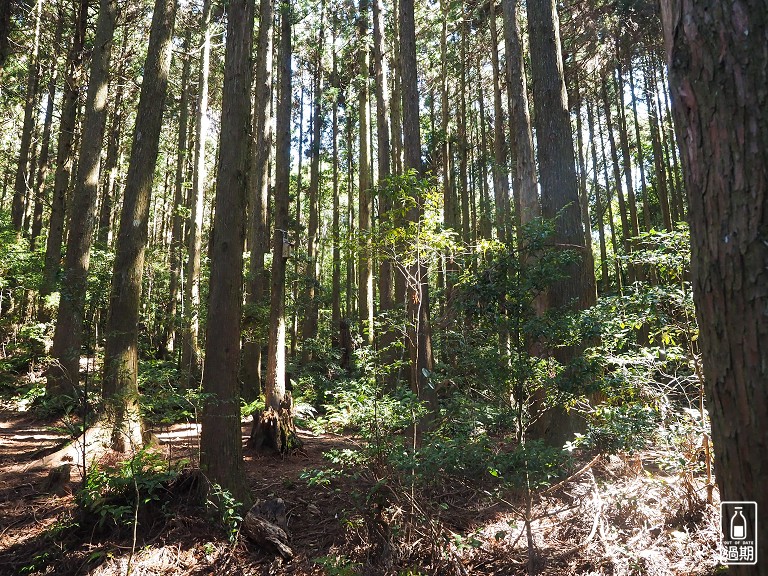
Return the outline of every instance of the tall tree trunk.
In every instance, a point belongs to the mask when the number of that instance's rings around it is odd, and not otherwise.
[[[276,413],[280,429],[277,435],[280,440],[279,445],[274,447],[282,451],[290,450],[298,443],[298,439],[287,426],[290,422],[291,400],[290,392],[286,392],[286,352],[285,287],[287,256],[284,248],[289,228],[290,176],[291,158],[290,149],[292,90],[292,74],[291,70],[293,5],[284,1],[281,5],[278,69],[279,86],[276,114],[275,197],[275,227],[272,246],[273,254],[270,301],[270,314],[265,395],[266,410]]]
[[[272,148],[272,121],[270,110],[272,88],[273,36],[273,0],[260,0],[255,77],[253,128],[254,141],[252,145],[251,169],[249,183],[250,224],[248,231],[248,246],[250,253],[246,298],[246,325],[254,326],[259,320],[255,308],[263,303],[268,289],[269,277],[264,265],[265,254],[269,251],[269,170]],[[262,387],[261,375],[263,338],[253,335],[245,340],[242,353],[243,393],[249,399],[257,397]]]
[[[360,0],[358,20],[358,58],[359,76],[358,97],[359,127],[358,205],[358,230],[360,237],[360,246],[358,270],[358,305],[360,325],[365,341],[369,344],[373,344],[374,332],[373,320],[374,316],[373,271],[370,236],[372,217],[373,195],[371,187],[371,174],[369,152],[370,146],[368,96],[369,70],[368,37],[369,33],[368,0]]]
[[[410,376],[411,388],[420,400],[426,403],[429,414],[421,421],[420,429],[428,427],[438,408],[436,389],[430,382],[433,363],[430,318],[429,284],[427,266],[420,260],[409,267],[410,280],[408,284],[408,346],[411,363]],[[401,57],[400,72],[402,76],[404,144],[404,168],[414,172],[416,177],[420,179],[422,169],[420,136],[415,25],[413,0],[400,0],[399,12]],[[409,210],[408,219],[416,224],[421,217],[421,198],[416,198],[416,207]]]
[[[172,33],[176,14],[176,0],[156,0],[153,15],[143,79],[137,113],[117,242],[110,299],[110,311],[107,329],[104,359],[103,397],[105,401],[108,421],[113,425],[112,446],[115,450],[123,452],[142,445],[142,436],[137,379],[138,365],[138,328],[144,259],[147,241],[150,202],[170,66]]]
[[[755,501],[763,515],[758,523],[756,539],[763,548],[757,566],[731,566],[728,571],[736,575],[768,575],[768,563],[764,559],[768,528],[764,513],[768,506],[768,453],[764,425],[768,418],[768,397],[764,383],[768,381],[768,323],[764,312],[768,309],[768,209],[768,52],[766,41],[768,14],[764,0],[725,3],[712,0],[666,0],[661,4],[668,52],[673,109],[689,201],[692,249],[693,286],[700,331],[700,342],[715,451],[717,477],[721,501]]]
[[[334,86],[338,91],[334,100],[332,111],[332,184],[333,188],[332,227],[332,294],[331,340],[334,347],[339,348],[341,341],[340,335],[341,311],[341,265],[340,242],[339,161],[339,151],[338,140],[339,136],[338,115],[340,86],[339,85],[336,45],[338,18],[334,12],[332,23],[332,75]]]
[[[591,146],[591,152],[593,168],[593,186],[595,197],[595,209],[597,217],[597,223],[599,239],[601,279],[602,289],[604,295],[608,293],[610,286],[610,280],[608,267],[607,254],[604,225],[604,214],[598,176],[599,172],[599,168],[597,152],[597,142],[595,138],[595,123],[592,104],[587,101],[587,110],[589,137]],[[606,179],[606,187],[609,183]]]
[[[492,0],[490,7],[491,56],[493,75],[494,132],[493,141],[493,165],[492,169],[494,188],[495,210],[495,222],[498,240],[505,243],[509,238],[506,224],[509,220],[509,186],[505,127],[500,78],[501,74],[498,49],[499,41],[497,28],[496,3]],[[483,117],[480,122],[485,122]]]
[[[651,220],[651,215],[645,171],[645,164],[637,106],[637,99],[635,87],[633,67],[630,64],[629,74],[631,98],[635,130],[638,164],[640,175],[643,204],[643,216],[645,231],[649,231],[652,227]]]
[[[163,325],[163,335],[159,348],[162,355],[173,352],[175,348],[180,277],[182,272],[184,237],[184,218],[182,214],[185,207],[184,177],[186,172],[189,108],[189,93],[190,59],[188,53],[191,42],[191,25],[186,31],[182,46],[182,55],[183,59],[180,92],[177,149],[173,203],[171,211],[172,222],[171,239],[169,248],[170,256],[170,271],[168,300],[166,306]]]
[[[67,56],[66,75],[62,97],[53,193],[42,282],[40,290],[41,299],[48,296],[55,290],[61,262],[61,250],[64,233],[66,198],[73,161],[73,147],[78,111],[78,98],[89,0],[79,0],[75,5],[73,16],[73,39]],[[44,310],[43,316],[48,317],[48,311]]]
[[[309,213],[309,221],[307,243],[307,271],[305,279],[306,286],[304,295],[305,309],[302,333],[304,341],[316,338],[318,327],[318,306],[316,293],[318,280],[318,245],[319,223],[320,167],[322,128],[324,120],[322,106],[323,84],[323,70],[322,66],[324,31],[324,17],[325,1],[321,0],[319,30],[315,58],[314,99],[312,119],[312,134],[310,172],[310,181],[308,193]],[[311,360],[311,354],[306,350],[303,355],[305,360]]]
[[[564,278],[551,284],[547,292],[548,307],[553,310],[583,309],[595,303],[596,297],[594,271],[591,253],[586,252],[585,233],[580,214],[573,142],[564,81],[558,18],[554,0],[528,3],[528,18],[538,152],[541,182],[541,204],[543,218],[556,219],[553,243],[573,247],[580,252],[581,262],[571,264],[564,269]],[[560,446],[572,435],[574,422],[561,411],[550,410],[540,422],[539,434],[553,445]],[[564,364],[569,362],[578,351],[572,347],[560,347],[553,352],[557,360]]]
[[[210,25],[212,0],[205,0],[201,15],[200,28],[202,40],[200,50],[200,68],[198,74],[198,88],[196,108],[194,162],[190,207],[191,211],[189,222],[187,251],[188,255],[184,296],[184,307],[185,315],[183,323],[181,360],[182,372],[189,382],[200,377],[200,353],[198,341],[200,302],[200,279],[203,213],[204,209],[206,175],[205,154],[205,145],[207,137],[208,81],[209,75],[211,36]]]
[[[121,155],[120,151],[125,118],[125,111],[122,106],[125,94],[125,86],[121,80],[126,66],[126,56],[127,36],[124,34],[122,44],[119,67],[115,76],[118,80],[115,86],[115,97],[108,132],[107,152],[104,165],[102,169],[102,189],[97,236],[98,243],[105,247],[109,245],[112,232],[112,219],[114,207],[117,203],[117,181]]]
[[[646,65],[644,72],[645,74],[646,98],[645,98],[649,113],[649,122],[656,179],[655,185],[657,196],[659,201],[663,224],[666,230],[672,231],[672,221],[669,198],[665,161],[659,130],[658,112],[654,95],[652,91],[655,89],[653,79],[653,75]]]
[[[17,232],[22,232],[24,220],[25,205],[33,183],[29,159],[35,123],[36,104],[38,100],[39,70],[40,70],[39,51],[40,30],[42,15],[42,0],[37,0],[36,7],[35,27],[32,50],[28,57],[28,73],[25,97],[24,117],[20,145],[19,157],[17,166],[12,207],[12,225]]]
[[[53,395],[72,392],[78,382],[83,323],[85,319],[86,292],[91,248],[96,219],[95,212],[98,189],[100,160],[107,110],[107,97],[112,47],[117,11],[117,0],[101,0],[100,2],[83,125],[83,136],[69,217],[69,229],[65,262],[65,268],[51,355],[55,360],[49,369],[47,377],[46,394]]]
[[[532,132],[526,84],[525,64],[519,27],[517,21],[517,0],[502,0],[506,61],[506,72],[508,103],[512,133],[511,141],[513,145],[515,164],[515,184],[514,193],[518,203],[516,219],[519,223],[524,224],[541,215],[541,207],[538,194]]]
[[[470,215],[469,198],[468,161],[467,114],[466,91],[467,93],[466,50],[468,27],[466,17],[462,15],[460,47],[459,101],[458,118],[457,141],[459,156],[459,182],[460,226],[461,238],[465,245],[469,245],[471,240],[470,235]]]
[[[250,135],[251,43],[253,24],[253,0],[230,0],[227,7],[227,24],[221,123],[220,154],[215,198],[214,235],[211,254],[209,313],[215,320],[206,324],[206,359],[203,377],[203,391],[209,395],[202,412],[200,446],[200,468],[210,481],[229,491],[236,500],[247,505],[250,499],[243,466],[239,384],[240,330],[242,299],[242,258],[245,236],[245,218]]]
[[[388,86],[388,72],[385,59],[386,49],[384,36],[385,32],[383,5],[383,0],[373,0],[373,32],[374,38],[373,47],[375,78],[376,118],[378,157],[378,180],[380,184],[385,182],[391,175],[391,166],[392,162],[390,128]],[[388,258],[382,256],[379,268],[378,286],[380,310],[385,311],[391,310],[393,306],[392,263]],[[379,211],[381,215],[388,213],[392,208],[392,203],[385,193],[379,196]]]
[[[50,165],[50,143],[57,82],[59,69],[58,62],[58,56],[61,45],[64,23],[64,9],[61,5],[58,10],[57,22],[50,57],[50,70],[43,131],[34,188],[35,204],[31,235],[31,249],[35,248],[37,239],[41,234],[43,222],[43,209],[46,202],[45,183]]]
[[[601,92],[603,107],[606,119],[608,137],[609,141],[613,172],[613,177],[615,184],[617,193],[622,230],[622,241],[625,253],[629,254],[631,250],[629,239],[632,232],[629,222],[627,207],[625,197],[622,189],[621,172],[615,140],[611,106],[606,84],[603,84]]]

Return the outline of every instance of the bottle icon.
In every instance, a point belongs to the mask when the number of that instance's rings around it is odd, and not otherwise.
[[[730,531],[732,540],[742,540],[747,538],[747,522],[741,511],[743,507],[735,507],[735,511],[731,519]]]

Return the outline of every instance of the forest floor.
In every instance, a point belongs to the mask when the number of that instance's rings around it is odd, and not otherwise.
[[[367,561],[377,553],[372,546],[363,479],[331,474],[326,482],[310,481],[332,466],[323,454],[332,449],[356,449],[355,437],[299,431],[305,448],[290,457],[258,455],[245,448],[245,467],[254,499],[282,498],[286,505],[293,559],[287,562],[240,536],[232,545],[219,525],[206,515],[181,488],[163,512],[143,515],[135,539],[132,525],[119,530],[97,530],[94,522],[85,529],[73,494],[81,484],[76,469],[58,494],[41,491],[48,471],[30,466],[68,441],[60,421],[44,420],[6,405],[0,415],[0,574],[113,575],[338,574],[472,574],[507,575],[528,573],[529,558],[525,523],[521,521],[522,499],[513,495],[503,500],[482,487],[451,483],[430,493],[439,517],[423,513],[419,499],[391,498],[387,510],[388,517],[422,517],[406,531],[392,536],[389,550],[390,568],[377,570]],[[702,480],[691,476],[665,474],[658,466],[659,456],[648,450],[631,458],[586,456],[574,469],[574,475],[535,497],[530,532],[537,553],[530,559],[536,574],[705,575],[718,573],[717,549],[719,529],[716,491],[714,505],[707,505]],[[196,458],[196,426],[176,425],[154,430],[167,459]],[[244,421],[243,434],[247,439],[249,424]]]

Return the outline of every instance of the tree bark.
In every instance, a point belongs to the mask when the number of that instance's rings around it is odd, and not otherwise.
[[[28,73],[25,97],[24,117],[20,145],[19,157],[17,166],[12,207],[12,225],[17,232],[21,233],[23,228],[25,207],[29,192],[32,188],[32,178],[29,159],[35,122],[36,103],[38,99],[39,73],[40,66],[39,57],[39,49],[40,29],[42,14],[42,0],[37,0],[36,5],[35,32],[34,32],[32,49],[28,57]]]
[[[411,364],[410,381],[412,390],[427,406],[429,413],[420,423],[421,432],[428,427],[438,409],[438,403],[435,387],[430,385],[430,380],[433,364],[430,318],[429,283],[427,266],[421,261],[410,266],[407,301],[408,313],[408,347]],[[399,12],[401,60],[400,72],[403,95],[404,165],[405,171],[411,171],[416,178],[420,178],[422,171],[420,130],[419,119],[419,96],[418,92],[414,4],[413,0],[400,0]],[[416,205],[407,215],[409,221],[417,223],[421,217],[420,207],[422,198],[416,197]]]
[[[189,93],[190,59],[188,52],[191,44],[191,25],[186,31],[182,46],[182,67],[179,108],[177,150],[175,174],[173,204],[171,209],[172,229],[169,249],[170,255],[170,266],[169,291],[162,330],[163,335],[159,348],[163,356],[174,351],[176,339],[177,315],[179,292],[179,283],[182,272],[184,237],[184,219],[182,213],[185,202],[184,177],[186,173],[189,108]]]
[[[206,180],[205,145],[207,137],[208,81],[209,75],[211,36],[210,25],[212,0],[205,0],[201,16],[201,28],[200,67],[198,77],[198,90],[196,108],[194,163],[187,250],[188,256],[184,297],[185,317],[183,323],[181,360],[182,372],[188,383],[200,377],[200,353],[198,341],[200,298],[200,276],[202,241],[202,230]]]
[[[592,256],[585,248],[585,233],[581,218],[572,134],[564,82],[558,17],[554,0],[528,3],[528,17],[538,151],[541,185],[541,205],[543,218],[555,219],[554,245],[580,252],[581,261],[567,266],[563,272],[564,278],[550,284],[547,293],[547,305],[549,309],[562,311],[584,309],[597,301]],[[538,434],[553,445],[560,446],[572,435],[575,423],[561,410],[552,410],[540,420]],[[567,364],[578,352],[574,347],[559,347],[553,354],[560,363]]]
[[[662,10],[667,47],[673,111],[688,195],[691,229],[693,287],[698,319],[708,407],[711,417],[717,476],[722,501],[755,500],[763,515],[768,506],[768,452],[764,424],[768,419],[768,397],[765,386],[768,379],[768,324],[765,313],[768,308],[768,209],[768,41],[768,12],[764,0],[744,0],[728,3],[706,0],[664,0]],[[728,573],[768,575],[768,562],[761,558],[756,566],[731,566]],[[763,557],[768,539],[768,523],[759,521],[757,539]]]
[[[253,0],[230,0],[227,9],[227,25],[222,102],[220,151],[216,190],[214,225],[215,232],[211,248],[209,315],[216,320],[206,323],[206,359],[203,376],[203,391],[209,395],[202,412],[200,446],[200,467],[210,481],[229,491],[236,500],[247,505],[250,499],[243,466],[240,406],[240,385],[238,380],[240,351],[240,330],[242,299],[242,258],[245,236],[245,218],[250,135],[251,41],[253,26]]]
[[[40,296],[44,298],[54,292],[58,278],[61,260],[61,250],[64,233],[66,199],[73,162],[73,147],[78,111],[78,97],[84,48],[84,41],[87,22],[88,0],[79,0],[73,13],[73,38],[67,57],[67,71],[62,98],[53,194]],[[49,316],[46,309],[42,315]]]
[[[265,390],[265,406],[276,413],[281,427],[285,421],[285,411],[289,410],[286,389],[286,352],[285,287],[287,258],[284,252],[284,242],[288,241],[289,217],[291,156],[290,151],[292,91],[292,74],[291,69],[293,4],[285,0],[280,7],[280,32],[278,70],[279,86],[276,116],[275,195],[275,226],[272,245],[273,255],[270,298],[270,315],[267,364]],[[300,443],[295,435],[283,444],[284,450],[289,450]],[[279,436],[289,430],[281,430]]]
[[[515,183],[514,192],[518,202],[516,218],[519,224],[524,224],[541,215],[541,206],[538,194],[532,132],[526,84],[525,64],[520,33],[517,21],[517,0],[502,0],[506,61],[506,72],[508,103],[512,133],[511,141],[514,147],[515,171]]]
[[[491,56],[493,75],[493,98],[494,120],[493,149],[493,164],[492,169],[494,188],[495,212],[495,224],[499,241],[506,242],[509,238],[507,227],[509,219],[509,184],[504,116],[500,78],[501,74],[498,49],[499,40],[497,28],[496,3],[492,0],[490,7]],[[485,122],[483,117],[480,122]]]
[[[359,137],[358,195],[358,230],[360,237],[360,246],[358,270],[358,305],[360,324],[364,339],[369,345],[373,345],[374,331],[374,314],[373,271],[370,234],[372,218],[373,194],[371,187],[371,174],[369,153],[370,145],[368,96],[369,68],[369,57],[367,45],[369,32],[368,0],[360,0],[358,20],[358,48],[359,84],[358,91]]]
[[[310,172],[310,180],[308,193],[309,213],[309,221],[307,243],[307,271],[305,279],[304,301],[306,306],[302,331],[303,341],[316,338],[318,329],[318,304],[317,300],[318,274],[319,197],[320,193],[320,160],[322,129],[324,121],[322,107],[323,85],[323,70],[322,66],[324,31],[325,2],[321,0],[320,12],[320,20],[315,58],[314,98],[312,120],[312,134]],[[312,358],[308,350],[303,353],[303,357],[306,362]]]
[[[123,452],[142,445],[137,378],[138,366],[138,325],[145,251],[147,242],[149,211],[155,165],[157,160],[160,134],[170,66],[172,33],[176,14],[176,0],[155,0],[148,48],[135,125],[114,263],[104,359],[104,373],[102,394],[106,404],[106,417],[113,426],[112,446],[115,450]]]
[[[250,223],[248,233],[248,246],[250,253],[246,298],[246,325],[255,326],[259,319],[255,308],[263,303],[269,286],[269,277],[264,265],[265,254],[269,251],[269,165],[271,160],[273,124],[270,109],[272,87],[273,21],[273,0],[260,0],[255,77],[253,127],[254,137],[249,184]],[[261,374],[263,339],[260,335],[249,335],[243,345],[242,357],[243,385],[244,396],[249,399],[254,398],[261,392],[262,384]]]
[[[45,183],[50,165],[50,146],[56,90],[59,69],[58,58],[64,26],[64,11],[62,6],[59,6],[57,21],[50,57],[50,76],[48,87],[44,124],[34,188],[35,204],[30,241],[32,250],[34,250],[43,225],[43,210],[46,202]]]
[[[107,110],[107,98],[112,48],[117,12],[117,0],[101,0],[99,10],[83,124],[83,136],[69,217],[69,228],[63,281],[51,356],[56,359],[49,369],[47,377],[46,394],[71,393],[78,382],[80,354],[85,313],[87,281],[90,259],[90,251],[96,219],[95,211],[99,181],[100,160]]]

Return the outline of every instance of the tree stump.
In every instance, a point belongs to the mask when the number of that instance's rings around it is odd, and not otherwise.
[[[296,432],[295,424],[293,420],[293,402],[291,393],[287,391],[277,413],[272,407],[266,408],[263,412],[254,414],[253,424],[249,440],[249,447],[258,450],[272,450],[282,455],[301,448],[303,444]]]

